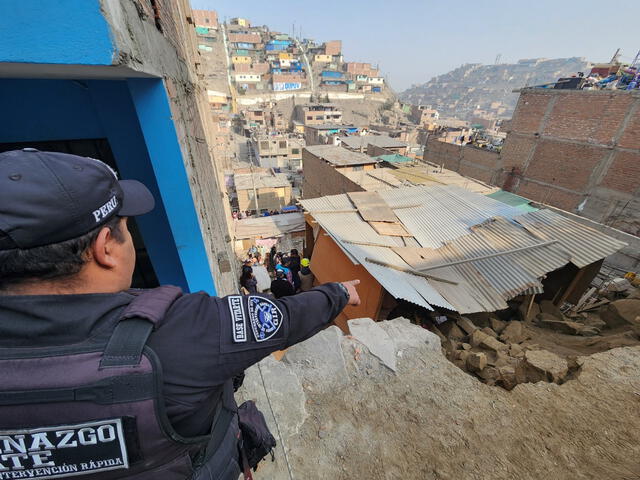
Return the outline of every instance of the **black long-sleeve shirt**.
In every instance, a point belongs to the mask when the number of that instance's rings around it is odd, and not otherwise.
[[[326,284],[301,294],[276,300],[262,295],[214,297],[201,293],[183,295],[171,306],[163,320],[150,336],[148,344],[159,357],[163,372],[165,404],[170,421],[180,435],[191,436],[208,433],[215,408],[213,401],[224,382],[243,371],[274,351],[286,348],[313,336],[340,313],[346,304],[346,296],[338,284]],[[12,296],[0,296],[0,347],[31,347],[56,346],[76,343],[96,334],[105,328],[113,329],[124,308],[134,297],[124,292],[115,294]]]

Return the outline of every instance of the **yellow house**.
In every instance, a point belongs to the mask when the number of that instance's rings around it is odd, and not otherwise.
[[[235,55],[237,56],[232,56],[232,63],[235,64],[250,64],[251,62],[251,57],[247,56],[239,56]]]
[[[321,54],[316,54],[314,58],[314,61],[318,63],[329,63],[332,61],[332,57],[331,55]]]
[[[293,60],[293,57],[291,53],[286,52],[282,52],[280,53],[279,54],[279,60]]]
[[[248,19],[242,18],[232,18],[231,20],[231,24],[241,26],[248,27],[250,26],[250,22]]]

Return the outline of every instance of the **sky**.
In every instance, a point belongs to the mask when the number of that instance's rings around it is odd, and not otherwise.
[[[424,0],[328,0],[321,1],[289,0],[266,1],[251,0],[191,0],[192,8],[217,10],[220,21],[234,17],[246,17],[255,25],[266,25],[271,29],[291,34],[295,24],[296,37],[302,28],[302,36],[319,42],[336,39],[342,40],[345,61],[377,63],[393,89],[400,92],[414,84],[419,84],[466,63],[494,64],[497,55],[501,54],[501,63],[513,63],[522,58],[548,58],[583,57],[592,62],[605,62],[610,60],[617,48],[621,48],[622,61],[631,62],[640,48],[640,40],[626,19],[640,19],[640,0],[620,0],[610,4],[601,0],[562,1],[538,0],[529,3],[519,0],[460,0],[456,2]]]

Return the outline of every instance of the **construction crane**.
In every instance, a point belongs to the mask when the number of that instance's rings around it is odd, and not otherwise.
[[[498,65],[501,59],[501,53],[500,53],[496,56],[494,64],[497,65]]]

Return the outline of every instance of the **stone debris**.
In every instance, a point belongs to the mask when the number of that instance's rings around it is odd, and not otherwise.
[[[564,379],[568,372],[568,364],[566,360],[551,352],[544,350],[532,350],[526,352],[524,356],[524,361],[519,363],[519,367],[523,370],[523,375],[531,382],[545,381],[547,382],[560,383]]]
[[[466,360],[466,364],[469,370],[475,372],[479,372],[483,370],[487,365],[487,356],[483,353],[478,353],[468,352],[464,351],[463,354],[467,355]]]
[[[601,318],[609,328],[613,328],[626,325],[632,325],[637,324],[637,317],[640,316],[640,299],[634,298],[628,298],[624,299],[616,300],[608,304],[601,314]]]
[[[497,334],[501,334],[507,325],[507,322],[502,321],[497,318],[491,318],[490,323],[491,321],[491,327]]]
[[[517,344],[523,342],[526,338],[523,327],[523,323],[518,321],[513,321],[508,323],[501,333],[500,338],[503,342],[511,343],[515,343]]]
[[[393,341],[386,331],[370,318],[361,318],[348,321],[348,326],[352,336],[361,343],[386,366],[395,372],[396,369],[396,354],[395,345]]]
[[[465,317],[462,317],[457,320],[457,324],[465,333],[471,335],[475,330],[479,329],[476,326],[472,321]]]
[[[552,354],[512,344],[507,352],[498,353],[459,342],[457,352],[479,359],[486,356],[487,363],[479,373],[468,374],[443,357],[438,336],[403,319],[380,322],[357,322],[362,329],[374,329],[373,338],[379,338],[381,328],[391,340],[397,359],[395,373],[385,366],[361,341],[330,327],[311,339],[288,349],[280,363],[270,356],[248,370],[243,387],[237,393],[238,402],[255,399],[277,441],[274,461],[262,462],[253,478],[280,480],[295,478],[366,478],[374,480],[393,478],[490,478],[494,480],[546,478],[565,480],[588,478],[636,478],[638,471],[640,417],[636,414],[640,388],[640,347],[618,348],[574,360],[580,371],[578,381],[567,381],[572,365]],[[513,364],[513,350],[521,347],[526,355],[521,368]],[[331,371],[340,372],[337,377],[310,372],[324,367],[332,364]],[[564,384],[549,386],[548,380],[561,382],[564,371]],[[603,405],[616,415],[602,415]],[[353,355],[357,347],[361,352],[357,359]],[[504,359],[510,363],[497,367]],[[347,382],[341,377],[346,370]]]

